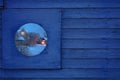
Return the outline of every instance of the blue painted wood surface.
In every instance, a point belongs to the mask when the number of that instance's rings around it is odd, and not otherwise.
[[[86,40],[86,38],[89,39],[93,38],[98,39],[120,39],[120,29],[96,29],[98,28],[94,29],[90,28],[91,29],[85,29],[79,28],[81,29],[76,28],[74,29],[63,29],[62,31],[63,35],[62,38],[64,38],[69,39],[67,38],[76,39],[80,39],[80,40],[85,38]]]
[[[63,13],[63,15],[64,13],[63,18],[99,18],[97,19],[101,18],[99,19],[104,18],[102,19],[107,18],[105,19],[110,18],[120,18],[120,14],[119,16],[120,12],[120,11],[119,7],[118,9],[102,9],[104,8],[98,9],[86,9],[82,8],[84,9],[65,9]]]
[[[2,80],[4,72],[3,73],[2,66],[2,48],[0,47],[0,80]],[[2,37],[1,31],[2,29],[1,28],[2,24],[1,26],[2,21],[1,20],[1,16],[0,18],[0,46],[2,44],[2,39],[1,41]],[[2,14],[1,15],[2,11],[0,10],[0,17]],[[0,2],[1,2],[1,1],[0,0]]]
[[[4,78],[4,72],[0,67],[0,80],[3,78]]]
[[[92,48],[97,49],[95,48],[100,49],[105,49],[114,48],[112,49],[116,48],[120,48],[120,42],[119,44],[120,40],[116,39],[114,40],[110,39],[106,40],[98,39],[70,39],[68,40],[69,39],[61,41],[63,42],[62,48],[79,48],[77,49],[82,48],[89,48],[87,49]]]
[[[93,7],[97,8],[95,7],[101,8],[105,7],[104,8],[110,7],[114,8],[116,7],[120,7],[120,1],[118,0],[108,0],[110,1],[106,0],[68,0],[70,1],[66,0],[34,0],[36,1],[30,0],[6,0],[6,7],[9,8],[88,8],[92,7],[93,9]]]
[[[64,17],[63,23],[61,24],[63,24],[62,28],[66,28],[71,29],[71,28],[74,29],[78,28],[77,29],[81,28],[84,29],[89,29],[87,28],[92,29],[90,28],[94,29],[92,28],[100,29],[104,29],[115,28],[119,29],[120,27],[120,20],[118,19],[113,18],[115,19],[108,19],[102,18],[104,19],[100,18],[102,19],[98,18],[76,18],[78,19],[74,18],[67,18],[65,19]],[[98,16],[99,18],[99,15]]]
[[[6,76],[5,74],[6,78],[11,78],[9,77],[13,78],[11,77],[18,78],[29,78],[27,77],[32,78],[39,78],[48,79],[53,78],[51,79],[55,78],[53,79],[63,78],[63,80],[65,80],[67,77],[68,79],[71,78],[73,79],[80,78],[84,80],[86,78],[94,79],[99,78],[97,79],[105,78],[109,79],[110,78],[117,79],[115,78],[119,79],[120,69],[94,69],[88,68],[90,69],[85,69],[81,68],[83,69],[70,69],[54,70],[4,70],[6,74]]]
[[[73,58],[75,59],[63,59],[63,68],[68,69],[77,69],[84,68],[82,69],[89,68],[103,68],[107,69],[112,68],[120,68],[120,60],[118,59],[114,60],[116,59],[106,59],[108,58],[102,59],[79,59],[81,58],[77,59]]]
[[[3,0],[0,0],[0,8],[4,7],[3,6]]]
[[[60,14],[61,15],[60,11],[56,9],[50,10],[51,9],[43,10],[44,9],[36,10],[32,9],[20,10],[13,10],[10,9],[3,11],[2,19],[2,23],[4,27],[1,29],[3,30],[2,35],[4,35],[2,39],[3,47],[2,45],[3,50],[2,48],[4,54],[3,55],[2,61],[4,69],[5,68],[13,68],[11,69],[18,68],[24,68],[31,69],[29,68],[36,69],[56,69],[61,67],[61,59],[60,55],[61,41],[60,34],[61,36],[61,22],[60,24],[61,18]],[[47,32],[48,38],[48,43],[46,49],[39,55],[31,57],[28,57],[21,54],[16,47],[14,38],[17,30],[24,24],[26,24],[27,23],[36,23],[42,25],[46,32]],[[57,17],[54,17],[55,16]]]
[[[94,78],[96,79],[90,78],[81,78],[83,79],[79,78],[66,78],[68,79],[64,78],[59,78],[61,79],[56,78],[46,79],[38,79],[34,78],[28,79],[24,78],[26,79],[16,78],[18,79],[12,78],[6,78],[3,80],[107,80],[107,79],[111,80],[116,79],[114,80],[118,80],[120,79],[110,78]]]
[[[120,56],[119,52],[120,54],[120,50],[118,49],[73,49],[69,48],[71,49],[64,49],[62,50],[63,56],[63,58],[68,59],[85,59],[83,60],[91,59],[95,60],[93,59],[101,59],[99,60],[106,59],[110,59],[108,60],[113,59],[118,59],[119,61]]]
[[[62,64],[62,69],[57,70],[53,70],[25,69],[6,69],[4,70],[4,74],[5,80],[120,80],[120,14],[120,0],[68,0],[34,0],[6,0],[6,3],[5,8],[17,8],[17,10],[25,10],[27,7],[30,11],[31,8],[37,11],[37,10],[42,9],[49,9],[53,10],[53,8],[57,8],[57,9],[61,10],[61,16],[62,38],[62,46],[61,51],[62,57],[62,61],[61,66]]]
[[[103,69],[62,69],[60,70],[5,70],[3,71],[7,74],[5,74],[6,78],[8,77],[8,78],[12,77],[19,78],[19,77],[24,78],[28,78],[26,77],[33,78],[106,78],[107,76],[107,70]]]

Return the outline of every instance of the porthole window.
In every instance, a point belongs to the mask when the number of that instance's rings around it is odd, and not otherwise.
[[[46,48],[47,44],[47,39],[48,41],[46,31],[43,29],[41,25],[34,23],[28,23],[26,24],[25,24],[18,29],[15,35],[15,43],[17,48],[23,55],[30,56],[35,56],[42,53],[42,51]]]
[[[59,9],[51,9],[53,10],[45,9],[38,9],[40,10],[32,9],[28,9],[24,10],[20,9],[8,9],[4,11],[3,10],[2,20],[3,18],[2,29],[2,52],[4,53],[3,56],[3,65],[5,69],[61,69],[61,22],[61,13]]]

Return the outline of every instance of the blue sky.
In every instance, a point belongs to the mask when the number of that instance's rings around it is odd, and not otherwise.
[[[24,28],[26,31],[27,32],[33,32],[37,33],[42,37],[44,37],[44,33],[46,33],[44,29],[39,25],[34,23],[28,23],[26,24],[21,27],[20,28],[17,32],[22,31],[20,30]]]

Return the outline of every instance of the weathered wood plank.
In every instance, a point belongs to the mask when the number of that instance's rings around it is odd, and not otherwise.
[[[3,6],[3,0],[0,0],[0,8],[4,7]]]
[[[2,39],[1,41],[2,36],[1,23],[1,19],[0,20],[0,68],[2,68]],[[0,16],[1,17],[1,13]],[[1,11],[0,10],[0,12],[1,12]]]
[[[92,29],[64,29],[62,30],[63,36],[62,38],[79,38],[77,39],[82,38],[115,38],[120,39],[120,29],[94,29],[90,28]]]
[[[59,79],[64,78],[69,78],[77,80],[76,79],[76,78],[78,79],[82,78],[83,80],[86,79],[94,79],[92,80],[96,79],[99,80],[97,79],[102,79],[107,78],[109,80],[115,80],[113,79],[118,80],[120,78],[119,73],[120,75],[120,69],[63,69],[61,70],[5,70],[5,74],[4,77],[7,78],[35,78],[50,79],[50,78],[54,79],[52,78],[57,79],[55,78]]]
[[[116,80],[116,78],[119,78],[120,80],[120,69],[107,69],[107,73],[108,71],[107,75],[109,76],[108,80],[111,78],[115,78],[112,80]]]
[[[35,78],[28,78],[30,79],[24,78],[26,79],[22,78],[24,79],[20,78],[4,78],[4,80],[119,80],[119,78],[59,78],[61,79],[55,78],[47,79],[41,78],[43,79],[39,78],[37,79]]]
[[[120,50],[111,50],[113,49],[105,50],[94,50],[96,49],[92,50],[89,50],[85,49],[87,50],[73,49],[63,49],[62,52],[62,56],[63,58],[72,59],[100,59],[98,58],[103,59],[103,58],[106,59],[104,58],[108,59],[112,59],[110,58],[115,59],[119,59],[120,57]]]
[[[37,78],[24,78],[26,79],[22,78],[6,78],[3,80],[106,80],[108,78],[53,78],[47,79],[43,78],[41,79],[42,78],[35,79]],[[116,79],[115,78],[115,80],[116,80]]]
[[[4,76],[4,74],[2,69],[0,69],[0,80],[2,80],[2,79]]]
[[[2,68],[2,51],[0,47],[0,68]]]
[[[62,24],[62,28],[120,28],[120,19],[64,19]]]
[[[120,60],[104,59],[64,59],[63,62],[62,66],[63,64],[63,68],[68,69],[66,68],[71,69],[71,68],[78,69],[76,68],[80,69],[78,68],[84,68],[82,69],[87,68],[107,68],[105,69],[112,68],[120,68]]]
[[[65,9],[63,12],[63,18],[120,18],[120,14],[119,16],[120,12],[120,9]]]
[[[120,40],[110,40],[112,39],[102,40],[103,39],[94,40],[94,38],[119,38],[120,31],[116,29],[68,29],[64,29],[63,32],[63,38],[66,38],[62,42],[62,48],[74,48],[78,50],[67,49],[63,50],[63,57],[64,59],[62,63],[63,63],[63,69],[60,70],[10,70],[5,70],[5,76],[3,77],[10,78],[33,78],[30,80],[34,80],[34,78],[42,78],[37,80],[107,80],[105,79],[112,80],[119,80],[120,69],[107,69],[110,68],[120,68],[120,66],[119,59],[113,60],[108,58],[120,58],[119,50],[115,51],[116,50],[111,50],[108,48],[120,48]],[[91,0],[93,1],[85,0],[69,0],[69,2],[64,0],[56,0],[58,1],[52,0],[35,0],[37,1],[29,0],[10,0],[12,1],[7,0],[6,2],[7,6],[5,7],[10,8],[102,8],[102,9],[75,9],[65,10],[64,17],[65,18],[63,22],[63,28],[120,28],[120,19],[119,21],[120,15],[119,17],[120,12],[119,7],[120,9],[120,4],[118,0],[114,1],[115,0],[110,0],[109,2],[106,0]],[[77,48],[107,48],[110,50],[82,50],[82,51]],[[69,18],[97,18],[95,19],[67,19]],[[117,18],[115,19],[109,19],[111,20],[105,19],[98,19],[101,18]],[[80,38],[90,38],[87,40],[88,39],[83,39],[81,40]],[[64,69],[65,68],[76,68],[74,69]],[[92,60],[86,59],[88,58],[93,58]],[[106,58],[104,59],[97,59],[95,58]],[[103,8],[104,8],[110,8],[109,9],[104,9]],[[106,68],[104,69],[98,69],[100,68]],[[83,69],[76,69],[78,68],[82,68]],[[84,68],[89,68],[88,69],[84,69],[83,68]],[[78,40],[74,39],[79,38]],[[72,59],[70,58],[74,58],[74,60]],[[115,9],[110,9],[111,8],[113,8]],[[92,68],[94,69],[89,69],[90,68]]]
[[[59,79],[60,78],[73,78],[71,79],[79,78],[77,79],[81,78],[83,79],[86,78],[90,79],[91,78],[96,79],[94,78],[98,79],[97,78],[101,79],[104,78],[109,78],[113,79],[112,78],[116,79],[120,78],[119,73],[120,75],[120,69],[65,69],[61,70],[51,70],[53,71],[49,70],[5,70],[5,77],[8,78],[14,78],[12,77],[17,78],[42,78],[46,79],[55,78]]]
[[[53,78],[103,78],[107,77],[106,73],[107,73],[105,69],[63,69],[59,70],[4,70],[5,72],[5,77],[8,78],[14,78],[12,77],[17,78],[48,78],[46,79],[50,78],[48,79]]]
[[[65,39],[67,40],[63,40],[62,43],[62,48],[120,48],[120,42],[119,44],[120,40],[109,40],[111,39],[105,40],[101,40],[87,39],[82,40],[84,39]]]
[[[105,7],[103,8],[114,7],[112,8],[120,7],[120,1],[118,0],[108,0],[110,1],[104,0],[96,0],[98,1],[94,0],[68,0],[70,1],[66,0],[34,0],[36,1],[30,0],[6,0],[6,7],[9,8],[90,8],[90,7],[94,8],[92,7],[96,8],[96,7],[100,8],[103,7],[101,8]],[[14,1],[14,5],[13,3]]]
[[[2,34],[1,25],[0,28],[0,43],[1,45]]]
[[[0,24],[1,24],[2,14],[2,9],[0,9]],[[1,26],[1,25],[0,25],[0,26]]]

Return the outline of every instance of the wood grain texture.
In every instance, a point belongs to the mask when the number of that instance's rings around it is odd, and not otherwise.
[[[108,48],[106,49],[113,48],[120,48],[120,42],[119,44],[120,40],[109,40],[111,39],[106,40],[102,40],[98,39],[99,40],[95,39],[81,39],[83,40],[79,39],[67,39],[62,41],[63,43],[62,44],[62,48]]]
[[[2,20],[1,18],[2,14],[2,10],[0,8],[0,45],[2,45],[2,39],[1,41],[2,37],[2,30],[1,28],[2,24],[1,26]],[[0,46],[0,70],[2,68],[2,46]],[[1,2],[1,1],[0,0],[0,2]],[[2,71],[0,71],[0,72],[1,72]]]
[[[68,9],[64,11],[63,14],[63,18],[120,18],[120,14],[119,16],[120,12],[120,9]]]
[[[4,79],[4,72],[1,68],[0,71],[0,80],[2,80],[3,77]]]
[[[72,39],[70,38],[75,39],[73,38],[78,39],[85,39],[83,38],[92,39],[92,38],[99,39],[109,39],[107,38],[114,39],[120,39],[120,29],[96,29],[98,28],[94,29],[90,28],[92,29],[80,29],[82,28],[78,29],[77,28],[75,29],[62,29],[63,37],[61,38],[68,38]]]
[[[6,78],[3,80],[97,80],[95,79],[100,80],[106,80],[108,78],[81,78],[83,79],[79,78],[52,78],[48,79],[42,78],[37,79],[35,78]],[[112,80],[111,78],[110,80]],[[116,80],[118,80],[117,78]]]
[[[2,39],[1,41],[2,36],[1,32],[2,32],[0,28],[0,70],[2,67]],[[0,20],[0,22],[1,22],[1,21]]]
[[[119,79],[120,78],[119,73],[120,75],[120,69],[63,69],[61,70],[5,70],[5,74],[6,72],[5,77],[8,78],[14,78],[12,77],[17,78],[37,78],[52,79],[50,78],[54,79],[52,78],[57,79],[55,78],[59,79],[64,78],[69,78],[74,79],[78,78],[82,79],[86,78],[90,79],[88,78],[97,79],[107,78],[110,79],[117,79],[115,78]]]
[[[3,0],[0,0],[0,8],[4,7],[3,6]]]
[[[61,66],[62,64],[62,69],[56,70],[51,70],[45,69],[47,70],[33,69],[21,69],[23,68],[17,69],[6,69],[4,70],[4,74],[5,80],[120,80],[120,14],[120,1],[118,0],[68,0],[34,0],[6,0],[5,3],[5,8],[16,8],[16,10],[22,10],[26,11],[27,7],[29,10],[33,9],[37,11],[37,10],[42,9],[48,9],[53,10],[57,8],[61,9],[61,14],[62,12],[61,18],[62,18],[61,22],[62,32],[61,30],[62,36],[62,46],[61,50],[62,56],[62,61]],[[37,17],[31,16],[24,16],[24,21],[26,22],[33,21],[33,19],[40,18],[39,14],[36,14]],[[22,17],[25,14],[34,14],[34,12],[29,13],[29,11],[19,15],[22,21]],[[39,20],[36,22],[43,22],[43,20]],[[49,22],[45,24],[41,24],[44,25],[49,24]],[[53,19],[48,16],[47,18],[51,19]],[[15,20],[19,19],[17,16]],[[52,30],[52,27],[48,28]],[[18,13],[17,11],[15,12]]]
[[[120,53],[119,55],[120,51],[120,50],[116,49],[105,49],[107,50],[101,49],[90,49],[92,50],[87,49],[83,50],[85,49],[63,49],[62,52],[62,57],[66,59],[77,59],[75,60],[79,59],[83,59],[86,60],[90,59],[94,60],[95,59],[102,59],[100,60],[105,59],[110,59],[108,60],[113,59],[120,59]]]
[[[94,8],[92,7],[97,8],[106,8],[111,7],[113,8],[120,7],[119,2],[120,4],[120,1],[118,0],[108,0],[110,1],[104,0],[96,0],[98,1],[94,0],[83,0],[85,1],[81,0],[68,0],[70,1],[64,0],[34,0],[36,1],[30,0],[6,0],[6,7],[9,8],[92,8],[90,7]]]
[[[68,69],[77,69],[82,68],[80,69],[89,68],[93,69],[92,68],[94,69],[97,68],[106,68],[104,69],[113,68],[115,69],[116,68],[120,68],[120,60],[118,59],[114,60],[116,59],[111,60],[113,59],[63,59],[63,65],[62,63],[63,67],[63,68]]]
[[[61,26],[60,20],[61,22],[61,14],[59,9],[52,9],[54,10],[48,9],[41,9],[37,10],[31,9],[24,10],[12,9],[8,9],[3,11],[2,20],[2,26],[5,26],[3,27],[2,28],[3,32],[2,33],[3,37],[2,40],[3,46],[2,44],[3,49],[2,49],[4,54],[3,55],[3,67],[5,68],[18,69],[23,68],[30,69],[57,69],[61,68],[61,59],[60,55],[61,55],[60,51],[61,47],[60,44],[61,46],[61,28],[60,24]],[[39,24],[44,28],[47,33],[48,36],[46,37],[49,39],[45,50],[39,55],[32,57],[28,57],[21,54],[16,47],[14,38],[15,38],[16,31],[23,25],[27,23],[34,23]]]
[[[75,19],[64,19],[62,22],[62,28],[69,28],[67,29],[71,28],[74,29],[75,28],[79,29],[80,28],[85,29],[90,28],[94,29],[93,28],[99,29],[103,28],[104,29],[114,28],[119,29],[120,27],[120,19],[94,19],[90,18],[88,19],[84,19],[78,18],[80,19],[73,18]]]
[[[63,69],[61,70],[5,70],[5,74],[6,72],[5,77],[8,78],[6,77],[10,78],[14,77],[15,78],[48,78],[46,79],[55,78],[105,78],[108,76],[106,75],[107,73],[105,69]],[[12,75],[11,73],[12,71]]]

